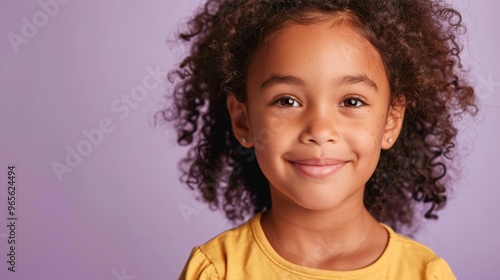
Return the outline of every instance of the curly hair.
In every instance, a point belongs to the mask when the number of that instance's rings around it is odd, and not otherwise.
[[[462,50],[458,37],[466,31],[460,13],[442,1],[432,0],[208,0],[177,36],[190,46],[190,51],[177,68],[169,72],[169,80],[175,85],[172,90],[173,103],[159,112],[162,118],[175,124],[178,144],[190,147],[187,156],[180,161],[181,179],[214,209],[222,209],[229,220],[235,222],[271,207],[269,184],[259,167],[253,149],[244,149],[234,137],[226,103],[227,95],[232,92],[240,102],[246,100],[246,75],[252,55],[267,36],[290,22],[308,24],[318,21],[310,14],[333,15],[343,11],[353,16],[352,23],[381,55],[389,81],[392,101],[405,100],[406,110],[400,137],[391,149],[382,151],[376,170],[365,186],[364,203],[369,212],[378,220],[398,230],[405,228],[411,229],[416,219],[422,215],[430,219],[437,218],[436,212],[445,206],[449,189],[446,175],[456,142],[457,130],[455,123],[464,113],[477,114],[476,100],[473,88],[467,83],[459,55]],[[420,205],[424,211],[416,211]]]

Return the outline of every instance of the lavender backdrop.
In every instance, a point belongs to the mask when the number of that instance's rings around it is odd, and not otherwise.
[[[173,132],[152,126],[153,115],[161,106],[165,73],[179,58],[181,51],[165,44],[200,1],[149,0],[137,1],[125,0],[89,1],[41,0],[37,1],[4,1],[0,4],[1,66],[0,87],[0,279],[98,279],[111,280],[176,279],[192,247],[202,243],[230,226],[220,215],[199,204],[178,180],[176,163],[184,151],[175,144]],[[462,10],[470,31],[464,63],[471,68],[482,104],[481,116],[475,121],[463,121],[462,152],[469,155],[463,161],[463,177],[457,183],[453,199],[437,223],[429,222],[416,238],[429,245],[448,261],[460,279],[500,279],[500,270],[496,267],[500,257],[499,189],[500,173],[498,162],[500,151],[498,147],[500,110],[500,56],[498,52],[500,18],[495,14],[500,5],[494,1],[458,1],[454,4]],[[8,272],[9,236],[7,205],[7,166],[16,165],[16,273]]]

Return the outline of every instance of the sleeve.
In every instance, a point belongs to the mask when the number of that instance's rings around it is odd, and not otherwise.
[[[433,280],[456,280],[456,278],[447,262],[444,259],[440,258],[436,258],[427,264],[426,273],[426,279]]]
[[[210,262],[206,256],[199,247],[195,247],[192,252],[180,276],[179,275],[179,280],[190,280],[194,279],[209,280],[218,280],[220,279],[218,275],[214,265]]]

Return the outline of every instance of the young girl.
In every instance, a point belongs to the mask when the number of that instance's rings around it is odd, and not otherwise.
[[[216,237],[207,243],[194,249],[180,277],[188,279],[455,279],[450,267],[428,248],[395,232],[414,229],[417,217],[436,218],[436,212],[444,206],[449,187],[444,180],[457,133],[454,121],[464,113],[476,114],[474,91],[464,79],[457,37],[464,29],[458,12],[439,0],[245,0],[209,0],[190,22],[179,38],[191,44],[190,53],[170,77],[175,81],[174,106],[163,111],[163,116],[176,124],[179,145],[192,145],[188,155],[182,162],[185,183],[213,208],[223,208],[229,220],[240,221],[253,214],[249,221]]]

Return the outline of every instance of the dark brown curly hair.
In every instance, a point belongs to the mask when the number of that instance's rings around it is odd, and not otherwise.
[[[258,46],[270,34],[289,22],[308,24],[318,21],[311,14],[334,15],[339,12],[346,12],[353,16],[352,25],[380,52],[389,80],[392,101],[406,100],[405,118],[399,139],[391,149],[383,150],[377,168],[365,187],[364,204],[374,217],[398,230],[411,229],[422,208],[425,218],[437,219],[436,212],[445,206],[449,186],[446,174],[453,155],[457,133],[455,123],[464,113],[477,114],[477,108],[473,88],[467,83],[459,55],[462,49],[457,36],[464,34],[465,30],[460,13],[442,1],[430,0],[208,0],[179,34],[179,38],[190,46],[190,51],[177,68],[170,72],[169,79],[175,85],[172,90],[173,105],[159,112],[161,119],[173,122],[177,132],[177,140],[180,145],[190,146],[188,154],[179,164],[183,174],[181,179],[214,209],[222,208],[229,220],[240,221],[253,214],[271,208],[269,184],[258,165],[253,149],[244,149],[234,137],[226,103],[228,93],[234,93],[239,101],[246,101],[246,75],[251,57]]]

